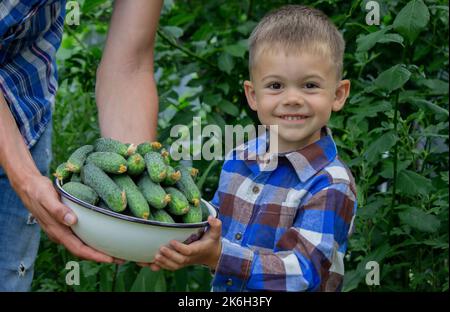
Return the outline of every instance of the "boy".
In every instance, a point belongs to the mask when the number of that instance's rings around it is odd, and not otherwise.
[[[357,205],[354,180],[346,165],[339,159],[330,129],[326,126],[332,111],[340,111],[349,95],[350,81],[341,79],[344,42],[340,33],[324,14],[316,9],[290,4],[269,14],[256,27],[250,37],[250,56],[249,65],[251,81],[245,81],[244,86],[248,103],[257,113],[261,123],[277,130],[278,146],[269,143],[269,150],[254,151],[255,141],[249,142],[244,150],[232,150],[231,160],[226,160],[223,166],[218,189],[212,203],[219,208],[220,220],[209,218],[210,228],[201,239],[188,245],[173,241],[167,246],[162,247],[150,266],[154,271],[162,268],[173,270],[192,264],[206,264],[215,272],[213,291],[249,291],[260,290],[283,291],[337,291],[341,290],[344,271],[343,260]],[[277,166],[267,171],[264,154],[277,156]],[[257,147],[267,142],[266,135],[256,139]],[[257,154],[256,162],[248,157]]]

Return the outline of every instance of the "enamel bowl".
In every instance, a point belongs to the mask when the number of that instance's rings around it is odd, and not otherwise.
[[[78,219],[77,223],[71,227],[74,233],[86,244],[95,249],[113,257],[130,261],[141,262],[147,263],[153,260],[154,256],[161,246],[166,245],[172,240],[188,243],[202,235],[208,225],[207,221],[187,224],[181,223],[172,224],[138,218],[118,213],[86,203],[74,197],[62,189],[59,181],[55,178],[55,187],[60,194],[62,202],[71,209],[76,215]],[[212,217],[217,217],[217,210],[206,201],[202,199],[208,208]]]

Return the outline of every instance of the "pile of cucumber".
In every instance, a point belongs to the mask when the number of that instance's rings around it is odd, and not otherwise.
[[[65,191],[81,201],[117,212],[149,220],[170,223],[194,223],[205,221],[209,214],[209,210],[201,200],[201,193],[194,180],[198,173],[198,169],[186,167],[172,160],[169,154],[159,142],[145,142],[139,145],[126,144],[110,138],[98,138],[93,145],[87,145],[80,147],[72,153],[68,160],[58,166],[54,175],[59,181]]]

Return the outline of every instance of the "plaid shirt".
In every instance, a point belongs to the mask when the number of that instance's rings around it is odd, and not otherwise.
[[[352,230],[357,206],[355,186],[353,176],[347,167],[339,158],[329,128],[323,128],[324,133],[320,140],[297,151],[277,155],[277,165],[270,169],[265,168],[260,156],[265,153],[266,134],[251,141],[242,149],[232,151],[224,163],[222,170],[218,189],[211,203],[219,209],[219,218],[222,222],[222,252],[216,268],[213,283],[213,291],[255,291],[260,290],[283,291],[341,291],[344,271],[344,257],[347,246],[347,239]]]
[[[51,118],[57,86],[57,75],[55,57],[56,52],[60,44],[62,35],[65,11],[65,0],[0,0],[0,89],[4,96],[15,119],[19,129],[28,147],[33,146],[45,129]]]

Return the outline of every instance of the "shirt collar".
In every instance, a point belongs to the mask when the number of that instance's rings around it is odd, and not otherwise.
[[[333,139],[331,129],[326,126],[322,128],[321,134],[321,138],[317,141],[309,145],[298,150],[285,153],[279,153],[277,157],[284,157],[290,162],[299,178],[304,183],[309,179],[335,159],[337,155],[337,149]],[[269,132],[267,131],[263,134],[248,142],[241,151],[240,156],[251,170],[256,172],[260,171],[259,165],[263,163],[260,159],[268,149],[269,144]]]

